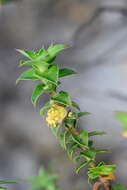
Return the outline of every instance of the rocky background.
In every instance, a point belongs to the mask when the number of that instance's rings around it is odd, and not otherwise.
[[[16,87],[15,80],[21,71],[18,67],[18,62],[23,57],[15,51],[16,48],[35,49],[50,45],[52,43],[64,43],[73,47],[62,53],[57,59],[57,63],[63,67],[68,66],[77,69],[80,75],[76,77],[71,77],[69,79],[63,79],[63,83],[62,88],[70,91],[71,94],[80,105],[82,109],[93,113],[81,120],[81,126],[90,130],[104,130],[109,134],[102,137],[95,137],[95,145],[100,148],[109,148],[113,153],[99,157],[111,165],[113,163],[118,165],[118,181],[126,185],[127,171],[127,140],[122,138],[120,135],[122,129],[119,123],[114,116],[114,110],[127,110],[127,0],[44,0],[17,0],[4,6],[0,6],[0,178],[14,177],[21,179],[21,183],[17,185],[11,185],[9,189],[18,190],[28,189],[28,184],[22,181],[25,178],[36,175],[41,165],[46,167],[51,160],[55,170],[60,176],[60,185],[63,190],[70,189],[76,190],[91,189],[87,184],[87,178],[84,170],[77,176],[74,172],[74,166],[68,158],[65,152],[59,146],[56,139],[52,135],[43,118],[40,117],[38,112],[40,103],[42,106],[46,100],[46,95],[41,98],[35,110],[31,104],[30,97],[33,86],[33,82],[22,82]]]

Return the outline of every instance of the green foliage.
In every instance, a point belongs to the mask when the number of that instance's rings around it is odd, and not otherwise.
[[[48,109],[52,108],[54,104],[65,108],[65,116],[57,124],[56,122],[54,126],[50,126],[53,133],[58,138],[61,145],[67,152],[69,156],[76,164],[76,173],[77,173],[86,166],[88,166],[88,175],[90,180],[96,179],[101,175],[105,175],[107,176],[112,173],[116,170],[116,165],[107,165],[101,161],[96,167],[96,158],[97,154],[108,153],[110,151],[103,149],[97,150],[94,146],[94,144],[91,138],[97,135],[104,135],[105,132],[98,131],[94,131],[90,132],[86,130],[80,130],[78,124],[78,120],[83,116],[90,114],[89,112],[81,112],[79,106],[76,102],[72,100],[70,94],[64,91],[58,91],[58,88],[61,83],[61,78],[72,75],[77,74],[77,72],[69,68],[59,68],[59,66],[54,63],[57,55],[68,47],[64,45],[59,44],[57,45],[52,45],[47,49],[43,48],[36,51],[20,50],[17,51],[29,59],[24,61],[24,60],[20,62],[20,66],[31,67],[21,74],[17,80],[17,82],[21,80],[34,80],[34,81],[38,80],[39,82],[34,89],[32,95],[31,99],[33,104],[35,105],[39,97],[44,93],[45,93],[50,97],[48,102],[40,109],[40,114],[43,115],[47,113]],[[39,189],[41,188],[49,190],[56,190],[55,181],[56,178],[50,176],[46,173],[44,169],[42,169],[39,174],[39,176],[31,179],[33,185],[33,189]],[[53,109],[53,113],[51,116],[51,123],[55,121],[55,120],[59,120],[59,115],[63,114],[59,111],[57,115]],[[52,120],[52,115],[55,117]],[[77,111],[73,111],[74,110],[75,107]],[[124,126],[125,124],[125,118],[124,120]],[[48,119],[50,120],[50,116]],[[127,120],[126,123],[127,126]]]
[[[70,96],[67,92],[63,91],[60,91],[60,92],[56,94],[56,95],[51,98],[54,102],[58,102],[59,103],[67,106],[71,105],[71,100]]]
[[[77,72],[71,69],[65,68],[61,69],[59,71],[59,78],[60,78],[71,75],[77,74]]]
[[[115,185],[112,189],[113,190],[127,190],[127,186],[126,188],[125,186],[121,184],[119,184]]]
[[[35,105],[39,97],[40,96],[46,91],[44,89],[45,85],[43,84],[38,84],[33,91],[31,99],[32,103]]]
[[[38,176],[32,177],[29,179],[27,180],[31,183],[32,187],[32,190],[42,190],[40,189],[49,190],[59,190],[59,188],[57,186],[58,176],[53,174],[50,173],[52,172],[48,172],[43,168],[41,168],[39,172],[39,175]]]
[[[38,80],[40,79],[37,77],[34,69],[28,69],[28,70],[24,72],[20,75],[16,81],[17,84],[20,80],[35,80],[33,81]]]
[[[123,126],[125,131],[127,131],[127,112],[115,112],[116,118],[120,121]]]
[[[107,176],[112,173],[116,170],[116,166],[114,165],[106,165],[105,163],[101,163],[99,164],[98,165],[98,166],[93,168],[89,168],[88,175],[91,180],[92,178],[92,180],[97,178],[101,175],[107,175]]]

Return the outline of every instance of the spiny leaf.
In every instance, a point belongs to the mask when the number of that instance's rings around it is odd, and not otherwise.
[[[76,109],[80,111],[80,107],[78,105],[75,101],[72,101],[72,106],[76,108]]]
[[[35,105],[38,99],[45,91],[44,89],[45,85],[43,84],[38,84],[33,91],[31,98],[32,104],[34,104]]]
[[[41,78],[42,76],[42,79],[45,79],[55,84],[56,86],[58,82],[59,69],[57,65],[51,65],[48,70],[40,75]]]
[[[26,60],[28,61],[21,60],[19,65],[20,67],[23,66],[31,66],[36,63],[34,60]]]
[[[78,121],[74,118],[66,118],[64,122],[65,122],[66,125],[71,127],[72,126],[76,126],[76,121]]]
[[[116,170],[116,166],[114,165],[108,165],[105,164],[105,165],[98,166],[100,165],[96,166],[98,167],[93,168],[89,168],[88,174],[89,178],[94,179],[95,179],[101,175],[108,175],[112,173]]]
[[[33,59],[35,55],[33,51],[27,50],[16,49],[17,51],[26,57],[32,60]]]
[[[108,150],[106,149],[99,149],[101,150],[96,150],[96,153],[99,154],[108,153],[112,153]]]
[[[80,117],[91,114],[88,112],[80,112],[76,114],[78,115],[76,116]]]
[[[58,102],[67,106],[71,105],[71,100],[70,96],[67,92],[63,91],[60,91],[57,95],[53,96],[52,99],[53,100],[56,102]]]
[[[96,155],[96,150],[93,148],[91,148],[91,149],[85,152],[81,152],[81,155],[85,157],[86,159],[90,160],[94,160]]]
[[[87,146],[88,146],[88,131],[87,130],[83,130],[83,132],[82,130],[79,136],[82,142]]]
[[[55,45],[51,45],[47,50],[51,57],[55,57],[56,55],[62,51],[67,48],[68,48],[70,47],[65,45],[59,44]]]
[[[65,77],[70,75],[79,74],[77,72],[71,69],[67,68],[62,68],[64,69],[60,69],[59,72],[59,78]]]
[[[67,151],[68,155],[70,158],[71,160],[73,158],[74,148],[75,150],[78,146],[78,144],[74,143],[70,144],[72,145],[67,146]]]
[[[67,130],[63,132],[62,131],[59,137],[61,146],[65,149],[66,149],[66,137],[68,133],[68,130]]]
[[[76,169],[76,173],[80,173],[78,172],[87,165],[88,165],[89,162],[87,161],[85,161],[81,163]]]
[[[90,136],[101,135],[105,135],[107,133],[103,131],[91,131],[93,132],[89,132],[88,134],[89,138]]]
[[[33,81],[38,80],[39,80],[36,75],[34,69],[29,69],[27,70],[22,73],[21,74],[16,81],[17,84],[20,80],[35,80]]]
[[[78,135],[72,134],[72,138],[74,142],[75,142],[80,146],[85,148],[89,148],[87,146],[87,143],[84,141],[86,140],[82,141],[81,139]]]

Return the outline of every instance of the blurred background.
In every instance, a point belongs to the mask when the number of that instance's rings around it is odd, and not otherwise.
[[[59,55],[56,62],[62,67],[68,66],[78,70],[81,75],[64,79],[63,78],[62,89],[69,91],[72,97],[78,102],[82,110],[93,113],[81,120],[81,127],[90,130],[100,130],[108,132],[108,135],[95,138],[95,146],[101,148],[109,148],[113,153],[101,156],[98,158],[105,161],[110,164],[118,164],[118,182],[122,183],[126,185],[127,171],[127,140],[120,136],[122,129],[119,123],[115,120],[114,113],[115,110],[127,110],[127,0],[11,0],[7,3],[0,6],[0,179],[11,177],[19,179],[29,178],[27,177],[37,175],[38,171],[41,166],[47,167],[49,162],[52,161],[54,169],[60,176],[60,185],[63,190],[70,189],[76,190],[91,189],[87,183],[87,179],[84,169],[78,176],[74,172],[74,166],[65,153],[60,147],[56,139],[51,133],[44,120],[39,114],[39,105],[43,105],[47,99],[45,95],[41,98],[36,109],[32,105],[30,101],[30,97],[33,87],[33,82],[21,82],[16,87],[15,80],[23,69],[18,68],[18,61],[23,58],[15,49],[28,49],[35,50],[43,46],[47,47],[52,43],[64,43],[72,47]],[[10,189],[17,190],[29,189],[28,184],[23,181],[21,184],[10,186]],[[0,4],[5,1],[0,0]]]

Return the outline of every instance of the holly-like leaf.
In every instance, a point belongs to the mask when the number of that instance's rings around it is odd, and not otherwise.
[[[76,116],[80,117],[91,114],[88,112],[80,112],[76,114],[78,115]]]
[[[89,150],[85,152],[81,152],[82,157],[83,156],[88,160],[94,160],[96,155],[96,150],[93,148],[89,149]]]
[[[105,164],[103,165],[98,166],[100,165],[96,166],[98,167],[93,168],[89,168],[88,175],[90,179],[95,179],[101,175],[108,175],[112,173],[116,170],[116,166],[114,165],[107,165]]]
[[[32,60],[35,56],[34,51],[26,50],[16,49],[17,51],[26,57]]]
[[[80,170],[89,164],[89,162],[87,161],[85,161],[81,163],[76,169],[76,173],[79,173]]]
[[[115,112],[116,118],[120,121],[123,126],[125,131],[127,131],[127,112]]]
[[[73,157],[74,150],[78,147],[78,144],[74,142],[75,143],[70,144],[72,145],[67,146],[67,151],[68,155],[70,158],[71,160]]]
[[[66,125],[72,127],[72,126],[76,126],[76,121],[78,121],[74,118],[66,118],[64,122],[65,122]]]
[[[80,107],[78,105],[75,101],[72,101],[72,106],[76,108],[76,109],[80,111]]]
[[[31,98],[32,104],[35,105],[36,105],[36,103],[38,99],[45,91],[44,87],[46,86],[43,84],[38,84],[33,91]]]
[[[63,148],[66,149],[66,139],[68,132],[68,130],[64,131],[62,131],[59,137],[60,143]]]
[[[96,153],[99,154],[108,153],[112,153],[108,150],[106,149],[99,149],[101,150],[96,150]]]
[[[58,94],[52,97],[52,100],[59,103],[63,104],[67,106],[71,105],[71,100],[70,96],[67,92],[63,91],[60,91]]]
[[[60,69],[59,72],[59,78],[65,77],[70,75],[79,74],[77,72],[71,69],[67,68],[62,68],[64,69]]]
[[[51,107],[51,103],[49,102],[47,102],[40,110],[40,115],[42,115],[46,114],[47,110]]]
[[[74,142],[76,142],[79,146],[87,148],[87,141],[86,140],[82,140],[79,135],[72,134],[72,138]]]
[[[42,79],[45,79],[55,84],[56,86],[58,82],[59,69],[57,65],[51,65],[48,70],[40,75],[41,78],[42,76]]]
[[[89,132],[88,134],[89,138],[91,136],[101,135],[105,135],[107,133],[103,131],[91,131],[93,132]]]
[[[23,66],[31,66],[36,63],[34,60],[26,60],[28,61],[21,60],[19,65],[20,67]]]
[[[59,44],[56,45],[51,45],[47,50],[50,56],[53,57],[54,57],[59,53],[65,49],[70,47],[65,45]]]
[[[80,134],[79,136],[82,142],[87,146],[88,146],[88,131],[87,130],[83,130]]]
[[[21,74],[16,81],[17,84],[20,80],[35,80],[33,81],[38,80],[39,80],[36,74],[35,73],[34,69],[29,69],[27,70],[22,73]]]

